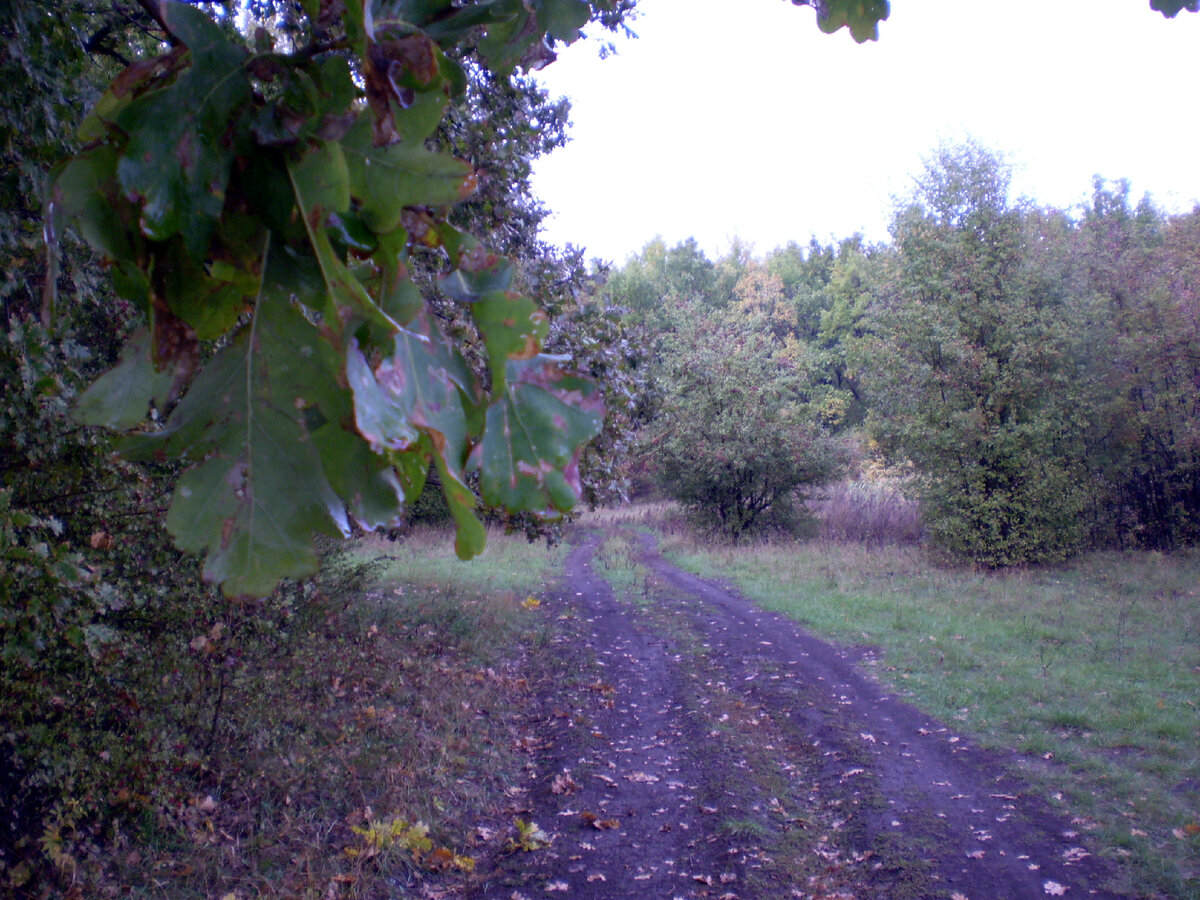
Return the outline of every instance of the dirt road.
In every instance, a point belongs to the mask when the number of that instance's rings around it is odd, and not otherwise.
[[[1078,825],[1064,820],[1035,792],[1013,775],[1011,761],[990,753],[881,688],[860,665],[864,653],[827,644],[721,586],[682,572],[656,555],[651,538],[641,537],[646,578],[642,604],[617,598],[593,565],[601,536],[587,533],[568,554],[565,577],[544,603],[563,625],[530,725],[530,787],[518,804],[523,815],[543,829],[549,846],[502,855],[480,872],[472,898],[565,898],[844,898],[1022,900],[1051,896],[1112,898],[1103,886],[1113,873],[1084,849]]]

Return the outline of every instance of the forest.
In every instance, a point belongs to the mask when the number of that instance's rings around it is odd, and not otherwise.
[[[423,0],[191,2],[13,0],[0,29],[0,197],[0,889],[16,896],[409,896],[377,880],[386,860],[405,877],[470,875],[474,842],[513,854],[538,846],[533,828],[504,839],[466,827],[476,795],[503,799],[520,766],[498,749],[513,742],[510,719],[476,711],[518,700],[529,684],[497,662],[545,649],[551,631],[530,628],[544,567],[578,512],[651,497],[675,500],[697,535],[743,548],[756,539],[911,545],[948,572],[1021,572],[1103,550],[1181,551],[1200,539],[1200,212],[1168,214],[1118,180],[1097,179],[1087,208],[1051,210],[1012,195],[1005,160],[977,143],[934,148],[913,194],[894,211],[890,242],[793,243],[758,256],[740,244],[711,260],[693,243],[655,242],[617,266],[539,240],[545,209],[530,188],[531,162],[566,142],[569,103],[546,95],[535,75],[564,43],[626,28],[634,0]],[[831,0],[813,5],[820,29],[874,40],[888,3]],[[472,582],[431,566],[430,534],[464,560],[484,554]],[[1171,17],[1196,3],[1154,0],[1152,8]],[[381,818],[385,796],[405,815]]]
[[[866,469],[920,504],[924,539],[951,557],[991,568],[1058,561],[1086,549],[1121,547],[1167,550],[1195,544],[1200,534],[1200,378],[1197,247],[1200,211],[1171,216],[1129,196],[1128,183],[1096,180],[1091,204],[1080,210],[1043,209],[1009,195],[1010,174],[1000,156],[976,144],[943,147],[931,155],[913,196],[894,212],[891,243],[872,247],[856,236],[831,245],[793,243],[755,259],[739,246],[712,262],[691,242],[670,248],[655,242],[611,274],[605,289],[611,302],[629,310],[627,322],[645,333],[654,393],[639,459],[643,476],[733,539],[755,528],[801,527],[803,496]]]

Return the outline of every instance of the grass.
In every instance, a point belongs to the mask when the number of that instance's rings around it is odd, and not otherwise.
[[[877,648],[871,661],[879,677],[929,712],[975,735],[984,744],[1019,751],[1028,775],[1079,820],[1080,830],[1090,832],[1098,852],[1122,862],[1126,888],[1173,898],[1200,896],[1200,553],[1100,553],[1058,567],[996,574],[934,567],[917,548],[822,542],[701,545],[677,533],[662,544],[676,562],[701,575],[730,579],[763,606],[787,614],[812,631],[843,643]]]
[[[416,896],[422,880],[463,881],[476,857],[511,824],[503,813],[506,789],[520,783],[523,759],[514,739],[514,715],[526,687],[520,662],[524,649],[545,642],[545,628],[526,598],[537,591],[560,560],[561,551],[492,533],[484,558],[472,564],[456,560],[450,534],[417,532],[401,544],[365,538],[333,554],[318,581],[297,590],[287,611],[267,630],[225,622],[211,644],[232,658],[210,755],[198,762],[191,788],[168,809],[147,810],[139,826],[119,835],[106,852],[113,862],[99,886],[121,896],[355,898]]]

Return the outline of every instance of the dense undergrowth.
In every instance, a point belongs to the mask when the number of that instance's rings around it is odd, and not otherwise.
[[[86,683],[60,682],[75,693],[48,701],[43,720],[23,727],[41,752],[8,771],[8,816],[25,815],[11,834],[1,884],[19,896],[324,897],[399,897],[420,879],[462,879],[472,870],[476,854],[509,825],[497,807],[520,774],[521,755],[512,737],[512,712],[526,687],[519,668],[523,648],[541,641],[541,626],[524,593],[557,557],[544,547],[493,534],[483,565],[458,563],[445,533],[415,534],[400,544],[365,540],[330,553],[322,576],[250,607],[212,598],[132,653],[124,665],[97,666]],[[105,716],[88,715],[84,699]],[[7,713],[18,698],[6,695]]]

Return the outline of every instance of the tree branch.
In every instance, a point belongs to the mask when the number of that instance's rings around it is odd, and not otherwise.
[[[124,56],[105,42],[115,28],[111,23],[106,25],[84,43],[83,48],[87,53],[104,55],[114,59],[127,68],[131,64]]]
[[[161,7],[157,0],[136,0],[137,4],[154,20],[163,31],[167,41],[172,46],[178,46],[180,42],[167,24],[163,15]]]

